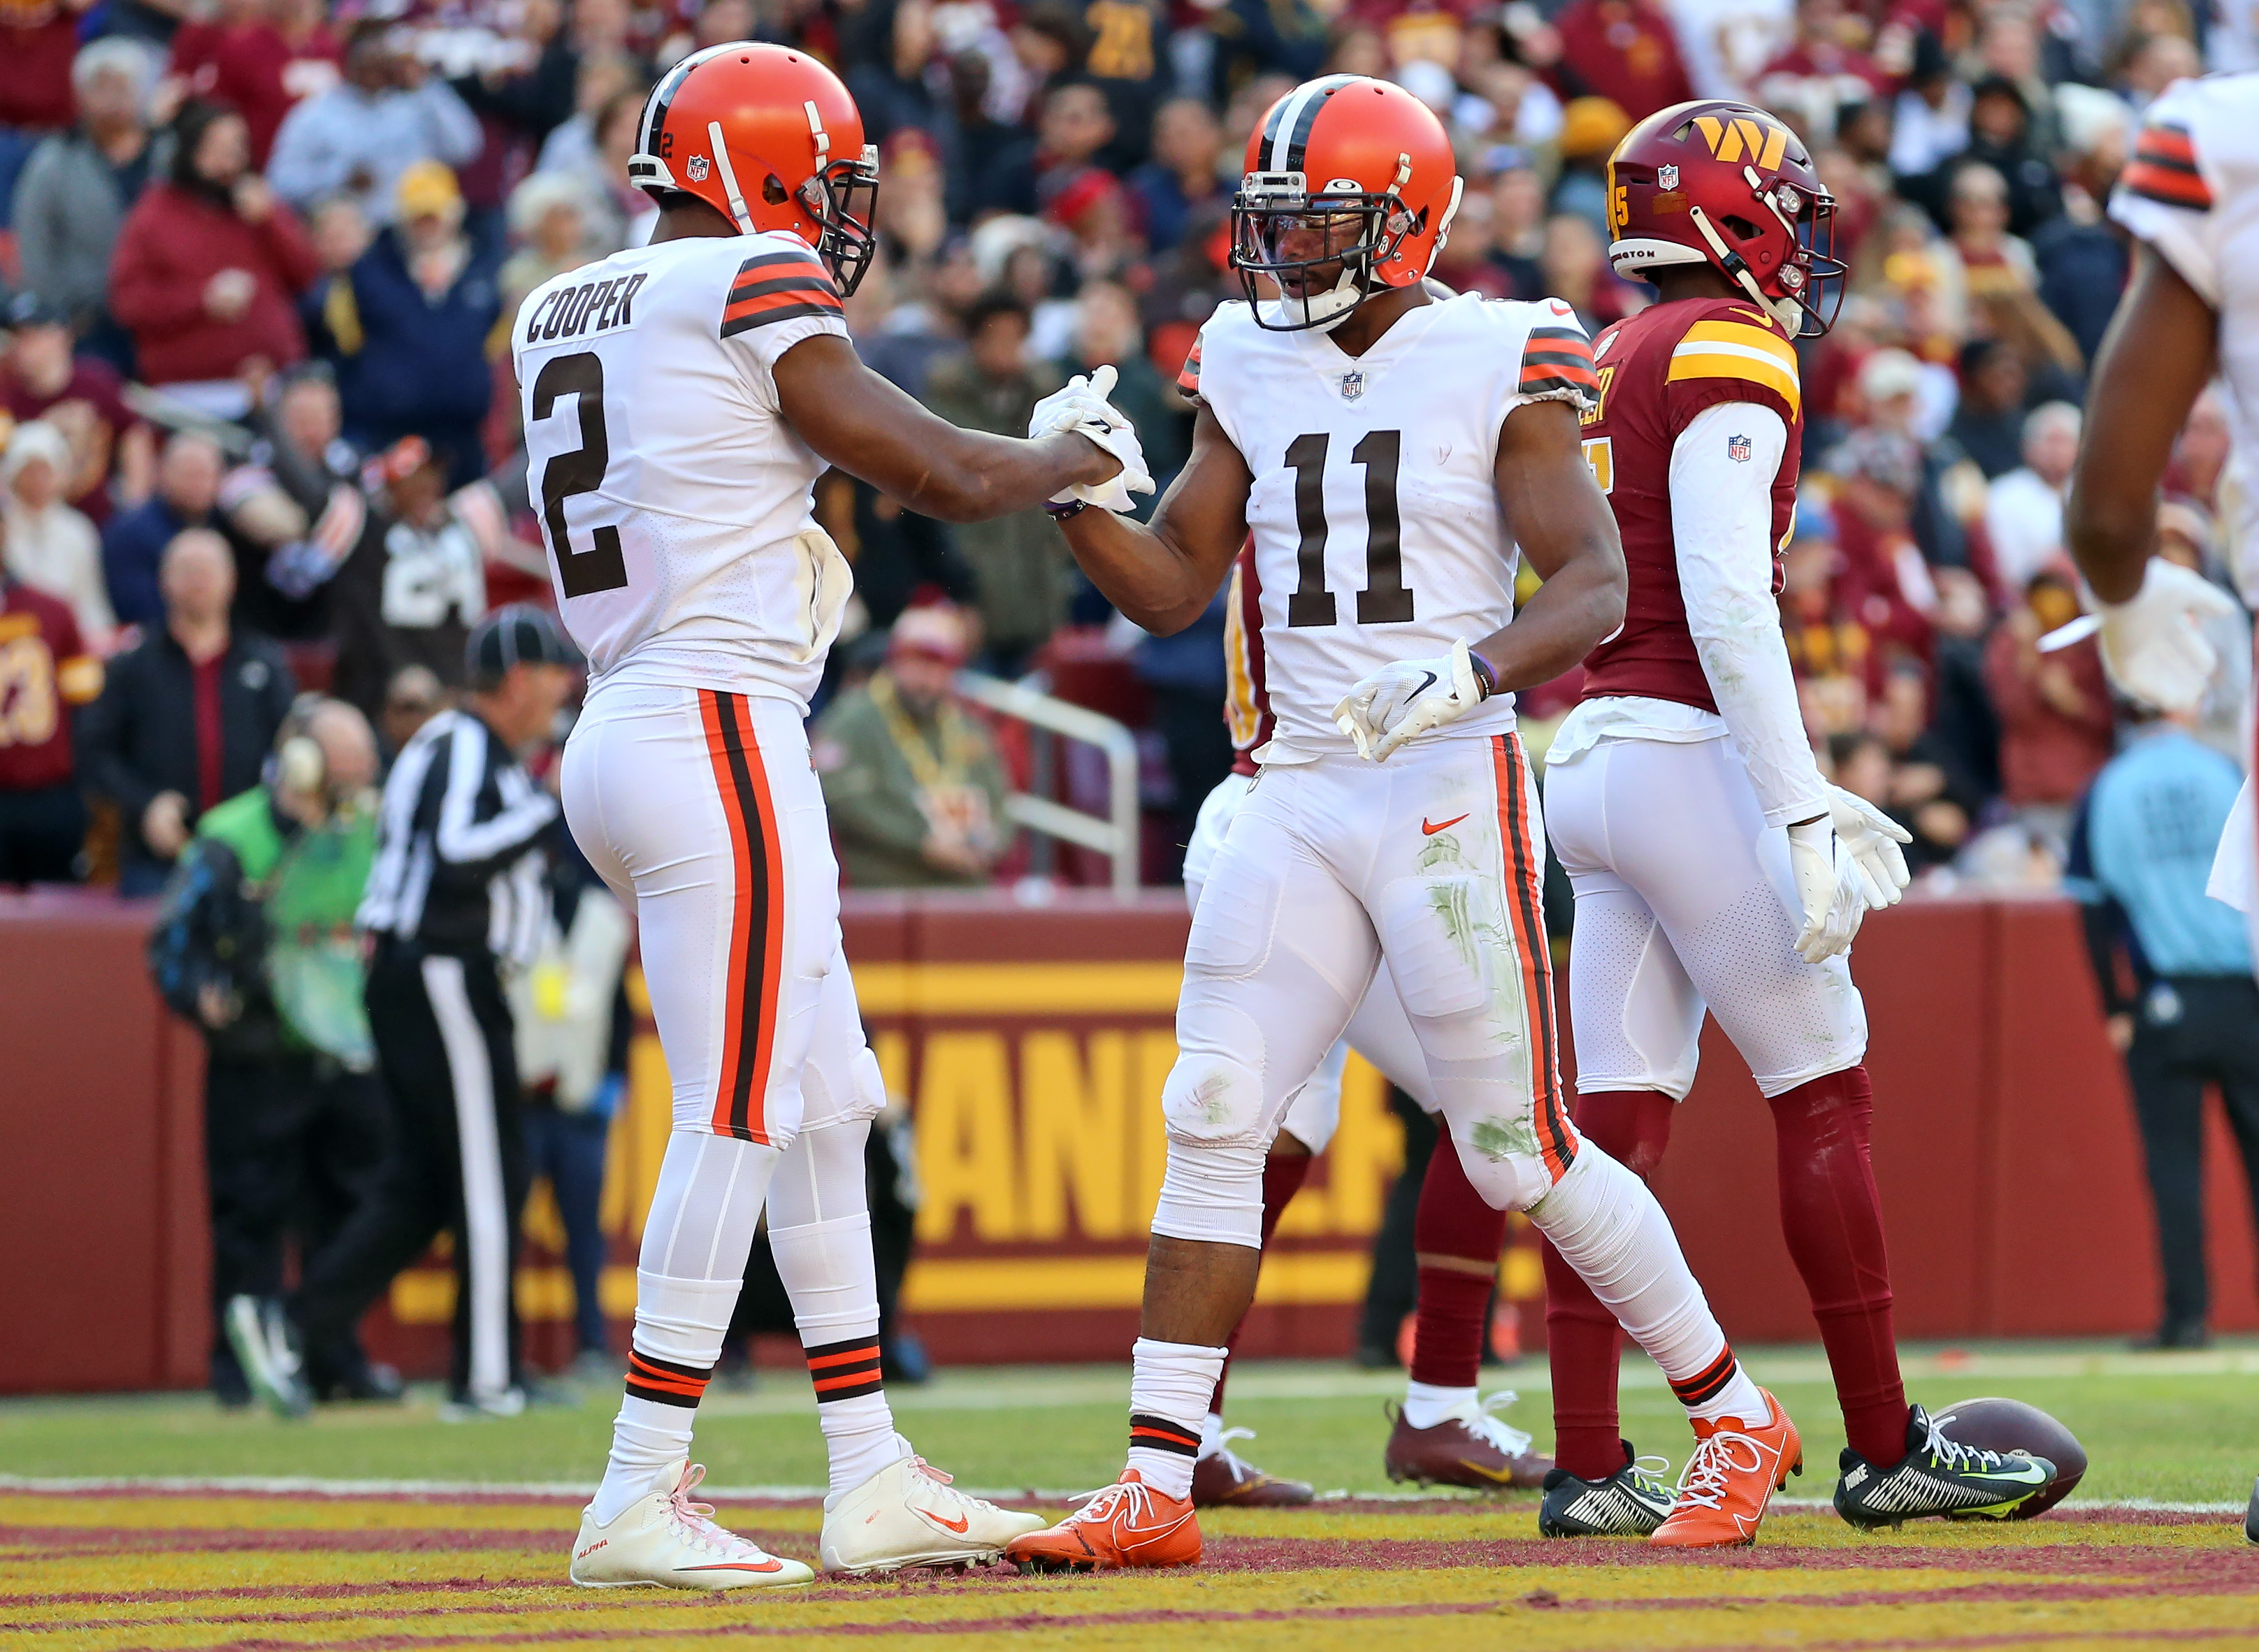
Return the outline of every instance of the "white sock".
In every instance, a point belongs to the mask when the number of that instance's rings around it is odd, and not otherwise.
[[[870,1232],[865,1151],[869,1122],[857,1120],[803,1131],[786,1150],[768,1193],[769,1237],[778,1271],[789,1296],[819,1404],[819,1421],[830,1453],[828,1506],[910,1452],[912,1448],[895,1430],[880,1371],[879,1309]]]
[[[1223,1421],[1220,1413],[1210,1410],[1202,1421],[1199,1456],[1205,1457],[1219,1455],[1223,1449],[1222,1436],[1223,1429]]]
[[[627,1385],[603,1478],[591,1506],[598,1523],[608,1524],[633,1502],[652,1492],[664,1470],[688,1455],[696,1408],[718,1356],[742,1285],[754,1228],[779,1155],[775,1148],[680,1128],[670,1136],[646,1223],[638,1274],[638,1300]]]
[[[1729,1413],[1757,1424],[1771,1419],[1753,1382],[1742,1371],[1687,1264],[1667,1218],[1648,1186],[1589,1142],[1583,1142],[1570,1171],[1527,1214],[1639,1345],[1655,1359],[1692,1416],[1709,1418]]]
[[[1407,1381],[1402,1414],[1407,1425],[1422,1430],[1437,1426],[1457,1409],[1479,1400],[1477,1388],[1445,1386]]]
[[[1225,1348],[1167,1342],[1141,1337],[1134,1345],[1129,1467],[1137,1470],[1144,1483],[1165,1495],[1183,1499],[1190,1495],[1192,1473],[1210,1401],[1229,1350]]]

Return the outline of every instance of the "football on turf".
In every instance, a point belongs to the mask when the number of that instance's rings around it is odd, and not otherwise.
[[[2084,1449],[2062,1423],[2034,1406],[2006,1398],[1981,1398],[1966,1400],[1933,1413],[1933,1421],[1956,1442],[1975,1448],[2005,1454],[2020,1451],[2056,1464],[2056,1478],[2047,1490],[2021,1506],[2011,1519],[2030,1519],[2047,1511],[2069,1495],[2079,1483],[2088,1467]]]

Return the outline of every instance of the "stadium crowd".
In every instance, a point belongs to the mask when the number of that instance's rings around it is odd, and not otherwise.
[[[490,609],[550,588],[527,495],[505,329],[523,296],[549,277],[649,236],[655,209],[624,178],[639,110],[658,74],[696,46],[746,37],[791,43],[839,68],[881,153],[878,260],[847,307],[865,360],[948,419],[1010,435],[1066,376],[1110,364],[1163,488],[1188,451],[1192,417],[1174,379],[1202,319],[1240,288],[1227,262],[1229,209],[1249,131],[1297,81],[1329,70],[1389,76],[1443,117],[1468,187],[1436,279],[1500,298],[1563,297],[1593,333],[1647,300],[1607,267],[1605,161],[1633,122],[1691,96],[1748,96],[1799,130],[1835,198],[1849,294],[1833,332],[1803,348],[1804,478],[1779,599],[1810,733],[1835,778],[1899,818],[1928,886],[2051,887],[2073,855],[2075,813],[2123,723],[2092,640],[2045,654],[2036,642],[2081,606],[2061,528],[2085,374],[2127,275],[2127,244],[2102,210],[2147,103],[2183,75],[2259,64],[2252,14],[2202,16],[2178,0],[13,0],[0,10],[0,882],[89,882],[140,895],[164,888],[212,811],[262,782],[304,688],[334,694],[373,724],[380,766],[466,682],[465,641]],[[1024,870],[1001,815],[1027,758],[950,691],[957,666],[1128,684],[1141,721],[1153,842],[1181,846],[1202,797],[1228,768],[1222,596],[1189,631],[1153,639],[1108,613],[1041,511],[962,528],[923,519],[837,473],[818,485],[818,514],[853,563],[858,587],[815,744],[851,882],[973,884]],[[2163,552],[2227,583],[2240,488],[2222,409],[2207,397],[2183,434],[2158,526]],[[2250,625],[2237,621],[2196,733],[2241,764]],[[1574,674],[1523,700],[1540,726],[1574,701]],[[580,1087],[616,1099],[616,1069],[602,1061]],[[1148,880],[1170,880],[1179,849],[1159,848]]]

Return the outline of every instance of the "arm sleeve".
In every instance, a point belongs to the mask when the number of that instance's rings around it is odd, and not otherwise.
[[[484,820],[476,819],[476,806],[486,769],[486,733],[467,718],[452,733],[447,780],[433,837],[438,859],[459,871],[479,871],[502,864],[531,848],[559,813],[556,799],[538,787]]]
[[[1726,402],[1706,408],[1687,424],[1672,448],[1670,494],[1683,602],[1700,664],[1735,745],[1742,758],[1769,825],[1782,826],[1827,813],[1827,795],[1806,736],[1772,589],[1771,485],[1785,450],[1788,430],[1777,412],[1757,402]]]
[[[2220,305],[2220,233],[2214,189],[2192,135],[2193,82],[2184,82],[2152,104],[2136,141],[2134,155],[2123,170],[2108,207],[2111,217],[2157,252],[2213,307]]]

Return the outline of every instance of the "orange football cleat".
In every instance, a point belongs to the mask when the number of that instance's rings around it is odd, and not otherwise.
[[[1104,1489],[1055,1527],[1014,1538],[1004,1549],[1005,1558],[1029,1570],[1050,1571],[1133,1568],[1164,1568],[1197,1563],[1201,1556],[1201,1540],[1192,1500],[1167,1496],[1146,1485],[1137,1470],[1130,1469],[1117,1484]]]
[[[1798,1431],[1783,1407],[1769,1392],[1760,1390],[1772,1413],[1768,1423],[1757,1428],[1735,1428],[1736,1419],[1692,1421],[1699,1444],[1681,1476],[1671,1514],[1647,1538],[1650,1543],[1667,1547],[1701,1549],[1753,1545],[1771,1495],[1785,1485],[1789,1474],[1802,1471],[1802,1447]]]

